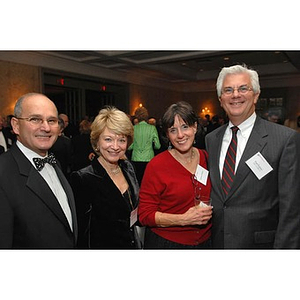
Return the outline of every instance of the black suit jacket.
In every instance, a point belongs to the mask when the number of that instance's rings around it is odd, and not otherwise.
[[[100,163],[96,157],[90,166],[86,167],[71,174],[71,183],[74,193],[78,218],[79,231],[78,246],[80,248],[113,249],[132,249],[137,248],[135,227],[130,227],[130,215],[132,208],[128,201],[124,198],[119,190]],[[130,188],[131,194],[132,205],[136,208],[138,204],[138,198],[139,188],[132,164],[127,160],[120,160],[119,164]]]
[[[73,195],[71,188],[59,167],[55,166],[56,171],[67,195],[72,215],[73,223],[73,233],[58,201],[46,182],[40,174],[15,144],[9,150],[0,156],[0,248],[15,248],[19,249],[24,248],[37,249],[48,248],[46,249],[58,248],[74,248],[77,236],[77,224],[75,206]]]
[[[209,168],[212,185],[211,195],[213,208],[212,229],[212,240],[214,248],[244,249],[253,248],[300,248],[300,134],[282,125],[275,124],[257,117],[251,134],[238,166],[231,191],[226,197],[222,191],[219,168],[219,160],[222,141],[227,125],[222,126],[206,136],[206,145],[209,155]],[[245,162],[257,153],[259,151],[271,166],[274,169],[260,180],[252,172]]]

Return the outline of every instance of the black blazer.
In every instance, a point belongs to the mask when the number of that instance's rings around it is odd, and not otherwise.
[[[258,248],[300,248],[300,135],[292,129],[264,120],[257,116],[254,126],[238,166],[231,191],[226,197],[222,191],[219,168],[219,160],[222,141],[227,125],[222,126],[206,136],[206,145],[209,156],[209,168],[212,185],[211,195],[213,208],[212,229],[212,240],[214,248],[240,249]],[[274,170],[259,180],[250,169],[245,162],[258,152],[261,153]]]
[[[77,236],[77,225],[75,204],[71,188],[59,167],[55,165],[55,169],[67,195],[72,215],[73,223],[73,233],[58,201],[44,179],[20,150],[15,143],[9,150],[0,156],[0,248],[10,248],[49,249],[74,248]]]
[[[71,183],[74,193],[77,211],[79,231],[78,246],[80,248],[111,249],[132,249],[137,247],[135,237],[135,227],[130,227],[130,215],[132,208],[127,200],[123,196],[100,163],[96,157],[90,165],[82,169],[71,174]],[[119,164],[126,179],[129,185],[131,193],[132,203],[135,209],[138,204],[138,198],[139,188],[132,164],[127,160],[120,160]]]

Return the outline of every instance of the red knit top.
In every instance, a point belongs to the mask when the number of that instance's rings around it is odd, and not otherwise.
[[[193,175],[185,168],[166,150],[153,158],[148,164],[146,168],[140,190],[139,215],[139,219],[142,225],[150,227],[153,232],[166,239],[178,243],[188,245],[196,245],[205,242],[210,236],[211,224],[198,226],[185,226],[163,227],[156,227],[155,218],[155,213],[158,211],[163,213],[178,214],[184,214],[190,207],[194,206],[194,200]],[[211,185],[209,176],[206,185],[200,183],[201,189],[204,195],[210,195]],[[207,165],[204,150],[199,149],[200,159],[200,165],[207,170]]]

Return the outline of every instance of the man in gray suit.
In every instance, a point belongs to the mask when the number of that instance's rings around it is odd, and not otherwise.
[[[55,160],[48,152],[56,140],[59,132],[57,110],[53,102],[42,94],[32,93],[23,96],[17,101],[11,123],[14,131],[17,135],[17,142],[6,152],[0,156],[0,248],[29,249],[46,249],[75,248],[77,233],[77,225],[74,198],[71,188]]]
[[[212,184],[212,190],[211,194],[213,207],[212,230],[212,240],[213,248],[222,249],[237,249],[300,248],[300,134],[291,129],[262,119],[255,114],[255,106],[259,98],[260,90],[258,75],[255,71],[239,65],[221,69],[216,85],[219,101],[229,118],[229,122],[206,136],[206,143],[209,156],[209,167]],[[231,156],[226,156],[228,147]]]

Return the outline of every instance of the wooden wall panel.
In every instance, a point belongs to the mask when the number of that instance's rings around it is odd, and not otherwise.
[[[13,110],[16,100],[22,95],[26,93],[33,92],[41,92],[41,78],[40,74],[39,67],[9,62],[4,61],[0,61],[0,114],[4,116],[9,114],[13,114]]]

